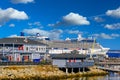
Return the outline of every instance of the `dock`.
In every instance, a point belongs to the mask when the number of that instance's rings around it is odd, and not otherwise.
[[[108,59],[110,60],[106,60],[101,62],[96,63],[96,64],[98,67],[96,68],[100,69],[113,72],[120,72],[120,59]]]
[[[96,68],[101,69],[107,71],[116,72],[120,72],[120,68],[108,67],[98,67]]]

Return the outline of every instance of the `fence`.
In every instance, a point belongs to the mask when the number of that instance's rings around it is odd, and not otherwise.
[[[15,65],[50,65],[51,63],[52,62],[48,62],[44,61],[45,62],[0,62],[0,66],[4,66]]]

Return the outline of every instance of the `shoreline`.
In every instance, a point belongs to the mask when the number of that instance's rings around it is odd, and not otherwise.
[[[73,73],[69,73],[67,74],[60,70],[56,67],[51,65],[34,65],[22,66],[18,66],[14,65],[16,66],[5,66],[0,68],[0,79],[9,80],[9,79],[18,80],[39,80],[37,79],[46,80],[54,80],[52,79],[56,80],[63,79],[71,78],[80,77],[95,76],[103,76],[108,74],[108,73],[102,70],[99,70],[95,68],[97,67],[92,67],[91,66],[90,71],[86,72]]]

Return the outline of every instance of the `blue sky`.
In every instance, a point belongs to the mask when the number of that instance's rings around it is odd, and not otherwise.
[[[68,37],[71,38],[76,38],[77,36],[77,34],[82,34],[82,36],[86,38],[92,36],[96,38],[99,43],[105,47],[108,47],[112,49],[120,49],[120,0],[2,0],[0,3],[0,38],[8,37],[13,36],[19,36],[21,31],[25,33],[25,35],[36,35],[34,34],[39,33],[42,35],[47,36],[53,39],[64,39]]]

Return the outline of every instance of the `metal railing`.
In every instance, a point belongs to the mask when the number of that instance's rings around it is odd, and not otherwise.
[[[67,62],[66,65],[66,67],[70,67],[74,68],[85,67],[93,66],[94,64],[94,62],[74,62],[76,63],[72,62]]]
[[[4,66],[15,65],[51,65],[51,62],[0,62],[0,66]]]

